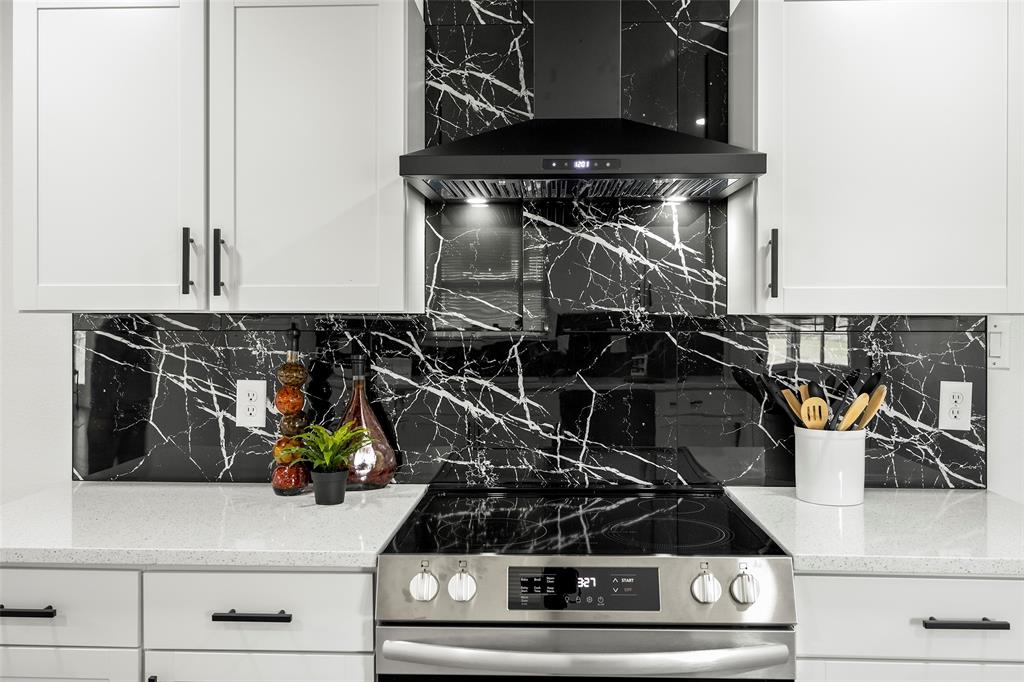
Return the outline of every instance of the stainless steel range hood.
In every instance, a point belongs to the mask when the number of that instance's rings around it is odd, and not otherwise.
[[[535,119],[401,156],[400,173],[410,184],[429,199],[460,202],[536,200],[545,199],[707,200],[726,197],[766,171],[766,155],[738,147],[621,118],[621,21],[620,0],[547,0],[535,3],[534,55]]]

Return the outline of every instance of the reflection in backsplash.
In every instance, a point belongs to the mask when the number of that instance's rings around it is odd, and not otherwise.
[[[75,476],[81,478],[135,480],[266,481],[270,472],[271,431],[234,427],[234,381],[244,378],[271,379],[288,346],[287,326],[294,319],[304,331],[301,342],[313,376],[306,388],[317,420],[335,420],[347,397],[349,355],[358,349],[370,353],[376,398],[391,421],[403,461],[401,481],[451,480],[475,484],[569,483],[577,485],[698,483],[710,480],[733,484],[789,484],[793,481],[792,427],[748,380],[768,363],[773,374],[815,379],[859,368],[886,371],[892,395],[868,440],[868,484],[891,487],[979,487],[985,485],[985,319],[980,317],[728,318],[650,318],[650,330],[605,330],[606,316],[601,313],[548,320],[549,332],[436,331],[433,316],[404,317],[153,315],[75,316],[76,362]],[[937,430],[937,399],[940,380],[974,381],[974,414],[970,432],[950,433]]]

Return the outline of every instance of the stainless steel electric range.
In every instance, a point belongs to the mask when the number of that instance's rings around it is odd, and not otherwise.
[[[794,679],[794,606],[792,560],[721,491],[640,490],[477,490],[431,489],[379,558],[376,598],[376,667],[380,681],[407,682],[448,679],[455,675],[510,680],[534,675],[583,680],[655,677],[784,680]]]

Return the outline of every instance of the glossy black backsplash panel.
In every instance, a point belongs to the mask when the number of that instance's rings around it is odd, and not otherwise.
[[[273,378],[272,371],[283,360],[292,318],[303,328],[302,347],[313,376],[307,388],[317,419],[332,421],[345,404],[350,353],[356,348],[370,353],[376,397],[391,423],[403,457],[402,480],[454,480],[480,484],[569,481],[579,485],[698,482],[711,479],[728,483],[785,484],[793,482],[792,426],[756,392],[747,391],[748,378],[769,363],[773,373],[814,379],[859,368],[886,371],[892,397],[869,436],[868,484],[889,487],[979,487],[985,485],[985,318],[707,318],[647,316],[636,329],[626,330],[636,317],[581,313],[550,318],[547,332],[477,332],[436,330],[447,317],[229,316],[75,316],[76,396],[74,466],[75,478],[135,480],[268,481],[272,432],[234,426],[234,384],[237,379]],[[949,433],[937,430],[937,396],[941,379],[974,382],[972,431]]]
[[[302,329],[301,347],[312,372],[307,391],[317,421],[334,421],[347,400],[352,352],[369,352],[374,376],[372,386],[403,459],[400,480],[445,480],[469,483],[676,484],[715,481],[733,484],[790,484],[793,480],[792,425],[750,385],[756,372],[819,379],[857,369],[885,370],[891,397],[869,436],[868,485],[891,487],[984,487],[986,479],[985,326],[984,317],[887,317],[759,318],[726,316],[726,213],[724,204],[574,203],[475,206],[433,205],[427,212],[427,313],[415,316],[75,315],[75,477],[107,480],[268,481],[275,416],[270,404],[267,430],[234,426],[235,381],[266,378],[273,394],[273,369],[283,361],[292,320]],[[434,145],[533,117],[533,0],[427,0],[426,144]],[[622,0],[622,105],[626,118],[726,141],[728,0]],[[971,431],[938,431],[937,404],[941,380],[974,382]]]

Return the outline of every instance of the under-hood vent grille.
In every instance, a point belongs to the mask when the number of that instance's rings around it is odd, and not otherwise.
[[[657,200],[688,199],[703,200],[720,196],[734,180],[725,178],[674,178],[670,179],[630,178],[585,179],[563,178],[557,179],[457,180],[451,179],[432,179],[427,182],[433,191],[445,201],[470,201],[474,200],[495,201],[540,200],[550,199],[565,200],[622,199],[629,200]]]

